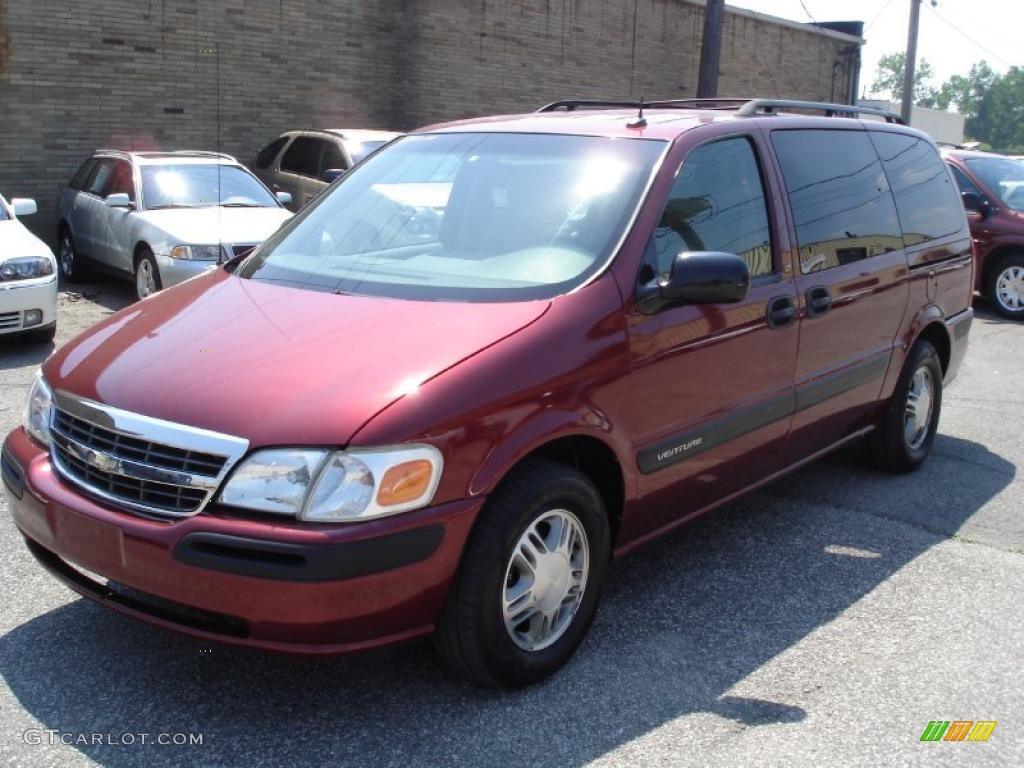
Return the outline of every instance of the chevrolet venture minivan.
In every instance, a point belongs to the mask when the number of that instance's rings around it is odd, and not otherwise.
[[[533,114],[465,121],[423,129],[390,144],[347,174],[255,251],[114,314],[47,359],[29,394],[23,425],[7,437],[1,458],[14,521],[38,561],[74,590],[123,613],[209,640],[296,654],[340,654],[432,635],[442,656],[456,671],[483,684],[517,688],[543,678],[568,661],[594,617],[610,560],[843,444],[861,440],[877,466],[904,473],[925,462],[935,437],[944,390],[964,356],[971,321],[972,255],[966,217],[949,171],[929,138],[885,114],[885,122],[854,119],[848,106],[757,100],[704,102],[557,102]]]

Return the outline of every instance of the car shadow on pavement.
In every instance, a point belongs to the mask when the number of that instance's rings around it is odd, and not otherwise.
[[[80,745],[75,748],[104,766],[203,764],[233,766],[302,764],[579,766],[686,714],[701,713],[733,730],[802,721],[809,713],[792,702],[745,698],[732,690],[759,668],[841,614],[923,552],[943,541],[1014,479],[1015,466],[976,443],[940,435],[932,459],[914,475],[894,476],[867,470],[839,455],[809,466],[613,564],[596,622],[574,661],[553,679],[520,693],[481,690],[450,675],[425,643],[332,660],[306,661],[223,649],[133,622],[80,599],[25,622],[0,639],[0,670],[19,704],[44,727],[75,734],[202,733],[203,745],[163,747]],[[27,760],[35,747],[18,745]]]

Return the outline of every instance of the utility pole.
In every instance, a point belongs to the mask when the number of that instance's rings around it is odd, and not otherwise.
[[[917,54],[917,43],[919,27],[920,8],[922,0],[910,0],[911,8],[907,47],[905,62],[904,79],[901,106],[901,116],[906,123],[910,125],[913,102],[915,70]]]
[[[718,90],[718,80],[724,16],[724,6],[725,0],[706,0],[705,15],[698,82],[696,98],[713,98],[717,96]]]

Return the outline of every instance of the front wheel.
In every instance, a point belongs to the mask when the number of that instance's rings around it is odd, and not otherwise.
[[[607,516],[600,494],[584,474],[557,462],[537,459],[523,465],[503,483],[487,503],[468,542],[463,561],[438,624],[434,642],[441,656],[460,674],[480,684],[496,687],[520,688],[539,681],[564,666],[582,640],[594,616],[609,559],[610,533]]]
[[[61,278],[70,283],[80,282],[84,277],[85,270],[76,248],[74,238],[69,228],[65,225],[60,232],[59,257],[59,265]]]
[[[921,339],[912,348],[881,422],[869,436],[868,441],[872,462],[879,468],[897,472],[909,472],[918,468],[928,456],[935,438],[941,410],[943,373],[940,360],[933,344]]]
[[[162,285],[157,264],[151,250],[143,249],[136,260],[135,277],[136,292],[139,299],[143,299],[160,290]]]
[[[987,288],[988,295],[993,301],[998,312],[1004,316],[1013,319],[1024,319],[1024,255],[1013,255],[1002,259],[990,273]]]

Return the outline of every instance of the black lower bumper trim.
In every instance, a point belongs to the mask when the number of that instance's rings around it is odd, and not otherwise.
[[[0,472],[4,482],[17,499],[23,498],[24,491],[25,475],[24,470],[21,465],[5,446],[0,451]]]
[[[337,581],[380,572],[421,561],[435,552],[443,537],[444,527],[437,524],[370,539],[326,544],[300,544],[205,532],[192,533],[183,537],[174,548],[174,556],[178,561],[193,566],[265,579],[307,582]]]

